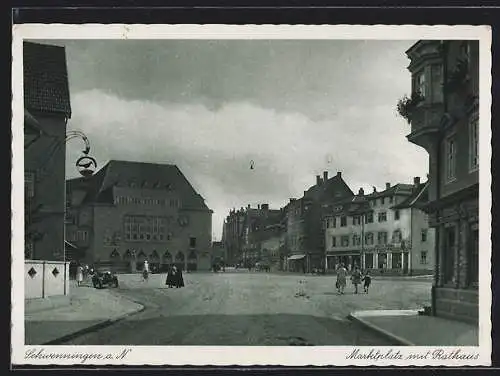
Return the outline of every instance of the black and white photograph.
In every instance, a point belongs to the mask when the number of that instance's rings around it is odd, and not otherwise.
[[[221,364],[284,364],[316,364],[349,365],[390,364],[407,365],[488,364],[490,351],[490,261],[491,249],[490,136],[491,34],[486,27],[353,27],[349,32],[333,27],[272,27],[203,26],[167,27],[141,29],[139,25],[111,29],[104,26],[23,25],[13,31],[13,232],[13,333],[19,346],[18,362],[29,364],[71,364],[79,359],[58,355],[58,347],[109,354],[87,359],[87,364],[163,364],[208,364],[210,358]],[[185,355],[167,359],[161,351],[183,351]],[[204,346],[215,350],[213,354],[203,353]]]

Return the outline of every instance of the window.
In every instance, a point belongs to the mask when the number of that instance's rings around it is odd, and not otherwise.
[[[356,246],[361,244],[361,236],[357,234],[354,234],[353,237],[353,245]]]
[[[361,220],[360,216],[354,216],[353,219],[353,225],[359,225],[361,224]]]
[[[402,234],[400,230],[395,230],[393,233],[393,243],[401,243],[402,238]]]
[[[373,245],[374,241],[373,233],[370,232],[365,234],[365,243],[368,245]]]
[[[367,214],[366,215],[366,223],[373,223],[373,213],[369,213]]]
[[[478,118],[477,113],[470,118],[469,124],[469,170],[474,171],[478,169],[479,163],[478,139],[479,136],[478,131]]]
[[[384,205],[385,203],[385,197],[383,197],[379,200],[381,201],[381,205]]]
[[[399,220],[400,218],[400,212],[399,210],[395,210],[395,215],[394,213],[395,220]]]
[[[424,265],[428,263],[427,256],[427,251],[421,251],[420,254],[420,264]]]
[[[446,177],[448,181],[455,179],[456,173],[456,146],[455,141],[453,137],[450,137],[446,142]]]
[[[349,245],[349,236],[342,236],[341,239],[341,243],[342,247],[348,247]]]
[[[431,77],[432,93],[432,101],[435,103],[439,103],[443,102],[443,69],[442,65],[436,65],[431,66],[431,71],[432,79]]]
[[[325,221],[325,225],[327,229],[330,227],[330,218],[327,218]]]
[[[382,245],[387,244],[387,232],[378,232],[378,244]]]
[[[373,258],[374,258],[372,253],[366,253],[365,256],[365,269],[372,269],[373,267]]]
[[[422,242],[426,242],[427,240],[427,229],[422,229],[421,232],[421,240]]]
[[[87,241],[88,239],[88,231],[82,230],[78,230],[76,234],[77,241]]]
[[[336,238],[334,235],[332,238],[332,247],[336,247]]]
[[[332,227],[331,225],[332,228],[336,228],[336,217],[333,217],[332,220]]]
[[[393,196],[390,196],[389,199],[389,203],[393,203]]]
[[[469,248],[468,273],[468,279],[469,285],[476,286],[477,288],[479,269],[479,234],[478,225],[476,224],[471,227],[470,242]]]
[[[197,247],[196,246],[196,238],[194,237],[190,237],[190,241],[189,243],[191,248]]]
[[[347,217],[343,216],[345,217],[341,217],[340,220],[340,225],[341,227],[345,227],[347,224]]]
[[[424,97],[426,96],[426,85],[425,74],[422,70],[422,72],[418,73],[415,78],[415,91]]]
[[[387,213],[385,212],[379,212],[378,215],[378,222],[386,222],[387,220]]]

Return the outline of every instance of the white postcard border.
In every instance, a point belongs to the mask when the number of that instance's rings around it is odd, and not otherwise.
[[[103,365],[107,364],[126,365],[230,365],[242,366],[257,365],[324,366],[330,365],[343,366],[464,366],[491,365],[491,359],[491,191],[491,169],[480,168],[480,249],[479,302],[480,308],[479,347],[369,347],[335,346],[314,347],[164,346],[24,346],[24,254],[23,250],[24,236],[24,190],[23,105],[22,40],[27,39],[340,39],[401,40],[415,41],[421,39],[480,39],[480,158],[482,166],[488,166],[491,159],[491,28],[487,26],[473,26],[361,25],[242,25],[107,25],[93,24],[75,25],[53,24],[22,24],[13,26],[12,85],[13,102],[12,131],[12,233],[11,248],[12,302],[11,349],[12,363],[18,365],[26,364],[41,365]],[[431,359],[423,360],[396,359],[396,351],[406,357],[410,354],[429,354],[441,348],[446,355],[458,351],[454,359]],[[349,355],[356,349],[365,354],[372,349],[387,357],[379,360],[349,359]],[[466,354],[477,354],[476,359],[464,359]]]

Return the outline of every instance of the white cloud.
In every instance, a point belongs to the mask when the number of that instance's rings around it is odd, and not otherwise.
[[[407,141],[405,135],[410,131],[405,121],[394,116],[394,102],[384,106],[372,107],[354,106],[337,110],[334,118],[315,121],[298,112],[278,112],[245,102],[231,102],[213,111],[198,104],[177,104],[142,101],[130,101],[96,90],[75,93],[72,97],[73,117],[69,123],[69,128],[82,130],[91,140],[92,152],[102,166],[108,159],[122,159],[177,164],[214,211],[214,231],[219,238],[223,219],[230,208],[244,206],[248,203],[268,202],[272,205],[281,205],[291,197],[298,196],[315,182],[315,175],[327,170],[332,174],[339,170],[355,192],[360,187],[382,186],[385,182],[410,182],[413,175],[425,176],[427,169],[427,154]],[[68,145],[68,161],[75,160],[82,147],[76,142]],[[74,167],[68,162],[68,175],[74,175]],[[250,160],[255,162],[254,169],[250,169]]]

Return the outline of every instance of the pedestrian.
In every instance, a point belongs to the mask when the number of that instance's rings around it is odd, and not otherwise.
[[[359,266],[355,266],[353,272],[351,276],[351,280],[354,286],[355,294],[359,293],[358,292],[358,286],[361,282],[361,273],[358,267]]]
[[[79,285],[80,287],[83,281],[83,267],[79,264],[77,268],[76,279],[78,287]]]
[[[180,267],[177,271],[176,282],[176,288],[179,288],[184,287],[184,282],[183,277],[182,270]]]
[[[364,292],[367,293],[368,293],[369,288],[371,283],[371,278],[370,273],[367,269],[366,273],[363,278],[364,286]]]
[[[172,288],[174,285],[174,271],[172,265],[169,265],[167,273],[166,284],[169,288]]]
[[[149,272],[149,265],[147,260],[145,260],[143,266],[143,280],[146,281],[148,280]]]
[[[344,294],[344,290],[346,285],[347,271],[342,262],[337,270],[337,280],[336,284],[337,288],[339,294]]]

